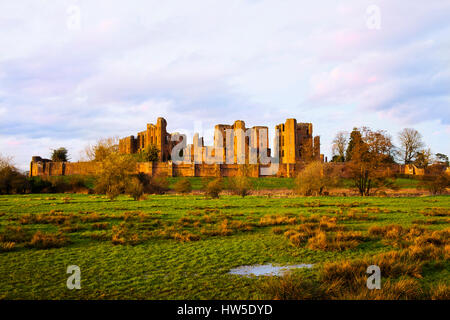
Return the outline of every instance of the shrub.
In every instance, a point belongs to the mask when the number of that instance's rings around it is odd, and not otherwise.
[[[424,189],[428,191],[432,194],[435,195],[442,194],[446,192],[446,188],[450,187],[450,178],[447,174],[443,173],[433,176],[426,176],[422,178],[417,187],[419,189]]]
[[[138,178],[134,177],[135,178],[132,178],[126,187],[126,193],[134,199],[135,201],[140,200],[143,198],[144,194],[144,187],[143,185]]]
[[[154,176],[152,177],[147,174],[143,173],[140,173],[136,176],[142,184],[144,189],[144,192],[150,194],[163,194],[169,190],[169,183],[167,175],[160,175]]]
[[[328,188],[335,184],[337,178],[332,178],[330,173],[328,172],[328,168],[323,163],[315,161],[309,164],[300,172],[295,180],[295,185],[294,190],[297,194],[305,196],[313,196],[322,195],[325,191]]]
[[[253,187],[253,185],[249,177],[245,176],[237,176],[235,177],[230,177],[228,180],[228,188],[231,190],[232,194],[237,195],[244,197],[248,195]]]
[[[30,179],[29,177],[30,191],[32,193],[51,193],[52,191],[52,183],[49,181],[40,177],[31,177]]]
[[[50,191],[53,193],[63,193],[67,192],[71,190],[71,186],[70,185],[67,181],[66,177],[60,176],[56,177],[52,177],[48,178],[48,180],[51,184],[51,186]]]
[[[150,188],[149,193],[154,194],[163,194],[169,190],[169,181],[167,176],[165,175],[159,175],[152,177],[150,180]]]
[[[116,153],[112,153],[100,163],[96,181],[95,190],[98,193],[106,194],[109,199],[113,200],[121,194],[125,192],[127,186],[131,178],[131,175],[135,173],[136,169],[136,162],[132,156]]]
[[[183,179],[177,181],[174,186],[174,190],[178,193],[182,193],[184,194],[188,193],[192,191],[192,187],[191,183],[187,178],[183,178]]]
[[[70,191],[73,192],[81,192],[90,193],[91,190],[89,186],[88,187],[88,182],[86,178],[82,176],[78,175],[67,176],[67,182],[69,186]]]
[[[0,194],[19,194],[26,193],[30,191],[30,184],[26,176],[18,171],[18,169],[13,166],[9,164],[4,166],[0,166]]]
[[[215,199],[219,198],[219,195],[220,193],[223,189],[223,180],[219,178],[218,178],[211,181],[206,185],[206,189],[205,192],[208,197]]]

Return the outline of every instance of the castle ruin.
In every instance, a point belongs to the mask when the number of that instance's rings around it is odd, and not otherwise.
[[[167,123],[164,118],[158,118],[156,124],[148,124],[146,131],[140,132],[135,136],[127,137],[119,140],[119,152],[126,154],[132,154],[141,152],[148,146],[153,144],[160,150],[159,157],[160,162],[172,161],[172,154],[178,143],[182,144],[181,152],[184,163],[204,163],[213,164],[217,163],[236,164],[251,164],[262,163],[261,159],[273,159],[269,145],[268,128],[264,126],[255,126],[251,128],[246,128],[245,122],[241,120],[235,121],[233,125],[219,124],[214,127],[214,146],[204,146],[204,139],[197,134],[194,135],[192,144],[187,145],[185,136],[177,133],[171,134],[166,131]],[[323,162],[323,157],[320,153],[320,136],[313,136],[313,125],[309,123],[297,123],[297,119],[287,119],[285,123],[276,126],[275,131],[278,140],[276,150],[278,154],[272,155],[278,159],[280,164],[293,164],[315,160]],[[266,160],[264,164],[271,162]]]
[[[313,136],[313,125],[309,123],[297,123],[296,119],[287,119],[285,123],[280,124],[275,127],[275,135],[273,146],[269,148],[268,126],[255,126],[247,129],[244,121],[238,120],[231,124],[219,124],[215,126],[214,135],[214,142],[212,146],[205,146],[203,137],[195,133],[192,143],[188,145],[186,136],[178,133],[168,133],[167,128],[167,121],[160,117],[155,124],[148,124],[146,131],[138,132],[136,136],[131,136],[120,139],[118,149],[121,154],[138,154],[153,144],[159,151],[158,162],[138,162],[136,172],[151,175],[183,176],[192,177],[219,177],[234,176],[242,174],[243,166],[247,167],[247,174],[253,177],[272,175],[283,177],[292,177],[310,161],[324,161],[324,157],[320,153],[320,136]],[[93,162],[59,163],[37,157],[33,157],[30,167],[30,176],[87,175],[94,175],[99,164]]]

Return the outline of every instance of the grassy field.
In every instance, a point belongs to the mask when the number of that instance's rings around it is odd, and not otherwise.
[[[262,190],[285,189],[292,189],[294,186],[294,178],[262,177],[264,178],[250,178],[255,190]],[[411,178],[397,178],[394,183],[398,188],[403,189],[416,188],[419,182],[419,180]],[[204,183],[203,178],[199,177],[188,177],[188,179],[191,183],[193,190],[202,190]],[[178,177],[169,177],[169,186],[172,190],[174,185],[180,178]],[[353,187],[353,181],[344,178],[343,183],[343,187],[348,188]],[[225,183],[227,182],[227,178],[224,178]]]
[[[258,178],[249,178],[253,186],[252,190],[259,190],[292,189],[294,186],[295,178],[266,177],[262,177]],[[394,185],[401,189],[413,189],[417,187],[419,180],[414,178],[396,178],[394,181]],[[193,190],[204,190],[205,181],[209,181],[213,178],[191,177],[186,177],[190,182]],[[95,177],[91,176],[82,177],[87,187],[93,189],[95,184]],[[185,178],[177,177],[168,177],[169,189],[173,190],[176,182]],[[344,178],[342,188],[352,188],[353,184],[353,181]],[[65,176],[57,178],[69,182],[71,177],[78,177],[76,176]],[[227,184],[228,179],[226,176],[224,179],[225,184]]]
[[[217,200],[206,199],[202,196],[182,196],[172,195],[150,196],[144,201],[133,201],[124,195],[114,202],[95,195],[40,194],[34,195],[0,196],[0,298],[7,299],[265,299],[298,297],[290,291],[293,280],[264,277],[250,278],[228,274],[229,270],[238,266],[270,263],[286,265],[305,263],[315,264],[313,268],[294,271],[292,276],[317,283],[334,268],[348,262],[372,259],[385,263],[383,253],[393,251],[406,253],[391,261],[387,271],[382,267],[383,283],[391,284],[410,280],[417,290],[440,291],[438,298],[447,297],[450,280],[449,245],[450,197],[391,198],[331,197],[309,198],[285,198],[224,196]],[[66,286],[68,265],[78,265],[81,269],[81,290],[68,290]],[[265,185],[271,185],[270,179],[264,179]],[[286,184],[292,183],[292,179],[285,179]]]

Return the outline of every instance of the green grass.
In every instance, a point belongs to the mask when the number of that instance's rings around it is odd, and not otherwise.
[[[259,178],[250,178],[255,190],[264,190],[287,189],[292,189],[294,186],[294,178],[263,177]],[[419,180],[411,178],[396,178],[394,184],[401,189],[413,189],[417,187]],[[205,178],[197,177],[189,177],[187,178],[191,183],[193,190],[202,190],[204,185]],[[169,188],[172,189],[175,183],[182,178],[178,177],[169,177]],[[354,182],[349,179],[343,179],[343,187],[347,188],[351,188]],[[224,179],[225,183],[229,180],[225,177]],[[210,180],[213,178],[209,178],[206,180]]]
[[[271,226],[263,227],[258,225],[260,218],[267,215],[277,215],[295,217],[318,215],[338,216],[337,211],[361,210],[377,220],[371,221],[347,220],[340,223],[350,230],[366,232],[371,225],[399,224],[406,227],[413,225],[413,221],[430,219],[436,222],[425,228],[439,230],[450,227],[448,217],[442,216],[425,217],[420,211],[435,208],[450,208],[450,197],[389,198],[333,197],[307,198],[281,198],[224,196],[216,200],[208,200],[201,196],[178,196],[172,195],[150,196],[144,201],[136,202],[124,196],[113,202],[97,195],[44,195],[0,196],[0,234],[8,226],[20,226],[31,235],[38,230],[45,232],[57,232],[62,226],[55,223],[20,224],[20,218],[26,215],[49,214],[52,209],[54,215],[72,215],[72,225],[77,225],[81,229],[65,233],[72,242],[62,248],[44,249],[29,248],[25,243],[18,243],[14,251],[0,252],[0,298],[11,299],[253,299],[264,298],[258,288],[262,279],[241,277],[228,274],[230,269],[244,265],[271,263],[278,264],[314,263],[316,268],[299,272],[314,274],[323,262],[353,259],[395,249],[379,240],[372,240],[361,243],[354,249],[339,251],[323,251],[291,246],[283,234],[273,234]],[[235,230],[228,236],[205,236],[198,231],[207,224],[203,222],[199,228],[189,223],[182,225],[178,220],[185,216],[199,221],[206,214],[219,222],[225,220],[253,224],[253,231]],[[122,224],[126,211],[137,217],[126,222],[130,231],[146,238],[142,243],[135,245],[113,245],[111,241],[112,227]],[[450,262],[437,266],[427,265],[420,283],[427,285],[450,279]],[[201,236],[199,241],[181,242],[158,235],[158,231],[169,227]],[[78,265],[81,269],[81,290],[70,291],[66,287],[68,265]],[[83,222],[81,218],[86,216],[95,211],[100,217],[97,222],[108,223],[108,230],[96,230],[93,225],[96,220]],[[287,186],[293,179],[260,178],[260,185],[278,187],[281,180]],[[109,236],[106,240],[93,240],[87,236],[104,232]],[[198,178],[192,178],[197,188],[202,181]],[[141,222],[138,212],[146,218]]]
[[[255,190],[260,190],[271,189],[269,190],[278,189],[292,189],[294,185],[294,180],[295,179],[291,178],[264,177],[260,178],[250,178]],[[212,180],[214,178],[190,177],[186,177],[191,183],[193,190],[204,190],[204,182]],[[184,178],[176,177],[169,177],[169,188],[173,189],[175,183]],[[225,185],[228,181],[228,177],[223,178]]]

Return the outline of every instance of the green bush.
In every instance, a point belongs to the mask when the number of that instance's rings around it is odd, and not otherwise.
[[[219,195],[220,193],[223,189],[223,181],[221,178],[217,178],[207,183],[205,190],[205,194],[209,197],[215,199],[219,198]]]
[[[134,158],[128,155],[116,153],[111,153],[107,158],[100,162],[97,174],[95,188],[96,193],[106,194],[109,199],[113,200],[121,194],[125,193],[127,185],[129,184],[132,176],[136,170],[136,162]]]
[[[30,184],[26,176],[18,171],[15,167],[8,165],[0,169],[0,194],[19,194],[28,193],[30,190]]]
[[[87,193],[90,193],[91,189],[89,185],[88,181],[86,177],[77,175],[72,175],[74,176],[68,176],[68,183],[72,192],[76,192],[87,191]]]
[[[192,190],[192,186],[190,182],[187,178],[185,178],[178,180],[174,185],[174,190],[178,193],[184,193],[182,194],[190,193]]]
[[[252,182],[249,177],[243,176],[237,176],[235,177],[230,177],[228,180],[228,189],[233,193],[231,194],[238,195],[244,197],[250,194],[250,192],[253,188],[254,187]]]
[[[295,180],[295,188],[294,190],[296,194],[305,196],[322,195],[329,183],[324,171],[324,165],[319,162],[312,162],[305,167],[298,175]]]
[[[71,187],[67,180],[64,176],[58,176],[54,177],[51,177],[50,176],[49,181],[51,184],[51,192],[54,193],[63,193],[71,191]]]
[[[126,193],[130,196],[136,201],[142,199],[144,195],[144,187],[140,180],[136,177],[133,177],[128,184],[126,188]]]
[[[442,174],[436,175],[431,175],[423,176],[417,187],[419,189],[423,189],[428,191],[433,195],[443,194],[446,193],[446,188],[450,187],[450,178],[447,174],[443,173]]]
[[[52,185],[50,181],[43,179],[40,177],[31,177],[30,179],[29,177],[30,189],[31,193],[51,193],[52,191],[51,192]]]

